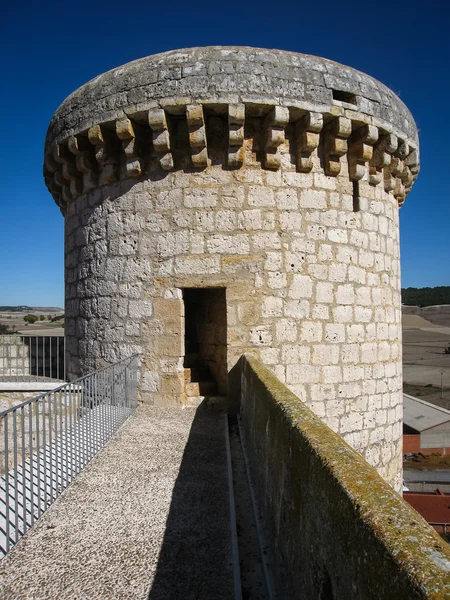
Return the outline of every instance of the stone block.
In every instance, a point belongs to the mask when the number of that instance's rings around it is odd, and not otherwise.
[[[252,231],[261,229],[262,227],[261,211],[258,209],[251,210],[244,210],[238,214],[238,228],[243,230]]]
[[[319,303],[333,303],[333,284],[328,282],[318,282],[316,285],[316,301]]]
[[[288,317],[292,317],[298,319],[309,318],[311,309],[309,301],[305,300],[293,300],[285,302],[284,307],[284,315]]]
[[[275,198],[273,190],[260,186],[250,186],[248,190],[248,195],[247,199],[249,206],[266,207],[271,207],[275,206]]]
[[[164,358],[169,357],[182,357],[184,354],[184,340],[182,336],[178,335],[172,335],[168,334],[155,341],[155,351],[160,356]]]
[[[267,285],[269,289],[273,290],[286,288],[287,282],[287,278],[286,274],[278,271],[272,271],[267,273]]]
[[[156,392],[160,391],[160,385],[161,385],[159,373],[154,371],[143,371],[141,381],[141,387],[144,392]]]
[[[301,332],[300,337],[301,341],[308,342],[321,342],[323,335],[323,326],[321,322],[307,321],[303,321],[301,325]]]
[[[169,232],[157,235],[157,252],[163,257],[169,257],[187,253],[189,246],[189,234],[185,231],[180,231],[176,232]]]
[[[220,257],[202,256],[196,257],[176,257],[174,264],[174,270],[175,274],[184,275],[193,275],[212,274],[220,272]]]
[[[323,366],[322,369],[322,377],[323,383],[328,384],[332,384],[340,382],[342,379],[341,367],[337,366]]]
[[[292,283],[289,289],[288,297],[296,299],[305,298],[311,298],[313,293],[313,280],[309,276],[297,274],[294,274],[292,278]]]
[[[130,318],[135,319],[140,319],[144,318],[151,317],[153,313],[153,306],[151,301],[147,300],[129,300],[129,314]]]
[[[320,372],[319,368],[311,365],[293,364],[288,364],[286,368],[286,384],[293,384],[318,383],[320,376]]]
[[[212,188],[194,188],[185,191],[184,203],[185,207],[190,208],[211,208],[217,206],[218,197],[218,193],[216,189]]]
[[[298,213],[289,211],[284,211],[279,213],[280,230],[285,231],[300,231],[302,224],[302,215]]]
[[[279,210],[297,210],[299,205],[298,194],[296,189],[290,188],[291,189],[281,190],[276,193],[276,205]]]
[[[282,316],[283,308],[283,301],[280,297],[270,296],[264,298],[262,305],[261,312],[262,317],[267,318],[274,317],[278,317]],[[277,336],[278,339],[278,333]]]
[[[346,333],[344,324],[325,324],[325,341],[332,343],[341,343],[346,341]]]
[[[279,319],[276,323],[276,338],[277,342],[292,341],[296,341],[297,337],[297,326],[295,321],[286,319]]]
[[[209,254],[248,254],[250,249],[248,236],[244,234],[230,235],[223,234],[223,235],[216,234],[210,236],[206,243]]]
[[[236,211],[224,210],[220,210],[222,211],[217,211],[216,216],[216,227],[218,231],[232,231],[236,229],[237,221]]]
[[[306,364],[310,363],[311,351],[310,347],[305,345],[302,346],[290,344],[282,344],[282,361],[286,364]]]
[[[330,318],[330,311],[328,306],[327,305],[319,304],[314,304],[312,310],[312,314],[311,316],[313,319],[326,320],[328,321]]]
[[[320,344],[318,345],[314,345],[312,349],[312,364],[317,365],[336,365],[339,361],[339,346],[332,346],[328,344]]]
[[[345,285],[338,285],[336,291],[336,303],[340,305],[353,305],[355,295],[354,288],[350,283]]]
[[[259,326],[250,328],[250,343],[255,346],[264,346],[272,344],[272,335],[269,327],[265,326]]]
[[[253,247],[255,250],[268,249],[281,249],[281,242],[280,235],[275,232],[266,233],[256,233],[251,236]]]
[[[303,190],[300,194],[299,204],[301,208],[320,209],[327,209],[327,196],[326,192],[321,191],[317,190]]]
[[[361,363],[375,363],[377,360],[377,343],[363,343],[361,346]]]

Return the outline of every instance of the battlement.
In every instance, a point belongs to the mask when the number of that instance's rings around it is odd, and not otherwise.
[[[156,169],[171,170],[205,169],[212,164],[228,169],[238,169],[246,166],[247,160],[256,160],[263,169],[323,172],[327,176],[338,176],[345,161],[350,181],[366,178],[371,186],[383,185],[402,204],[419,172],[417,131],[413,118],[402,102],[384,85],[363,73],[325,59],[289,52],[248,48],[229,48],[213,47],[173,51],[138,60],[99,76],[69,96],[57,111],[50,125],[46,142],[44,173],[47,186],[62,210],[73,200],[92,189],[126,179],[139,179]]]

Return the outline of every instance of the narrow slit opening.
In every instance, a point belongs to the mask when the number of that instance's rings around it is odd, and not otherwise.
[[[360,203],[359,186],[359,182],[357,181],[353,181],[353,212],[359,212],[360,210]]]
[[[350,104],[357,105],[356,95],[350,92],[348,92],[340,90],[332,89],[332,93],[333,99],[338,101],[343,102]]]

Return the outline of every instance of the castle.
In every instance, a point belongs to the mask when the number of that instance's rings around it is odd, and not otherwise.
[[[239,383],[230,376],[241,354],[254,355],[366,459],[397,491],[401,488],[402,411],[401,314],[398,211],[419,172],[417,129],[411,114],[395,94],[378,81],[354,69],[320,58],[290,52],[239,47],[207,47],[172,51],[131,62],[95,78],[65,99],[50,123],[45,146],[45,181],[65,217],[66,323],[68,374],[72,378],[136,352],[140,353],[140,399],[154,404],[182,404],[188,401],[185,371],[191,355],[197,354],[217,382],[218,392],[232,401]]]

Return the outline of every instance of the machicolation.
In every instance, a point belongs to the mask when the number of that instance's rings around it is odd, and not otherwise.
[[[385,86],[361,72],[322,58],[282,51],[234,47],[209,47],[173,51],[137,60],[93,79],[66,99],[53,117],[47,136],[44,168],[46,184],[65,216],[65,238],[67,367],[71,378],[135,352],[141,353],[140,400],[161,404],[185,403],[194,386],[185,378],[186,368],[210,371],[217,384],[216,393],[233,397],[235,383],[230,375],[242,353],[255,355],[399,490],[401,482],[402,391],[401,318],[398,212],[419,171],[417,130],[413,118],[402,102]],[[201,367],[194,362],[192,357],[201,357]]]

